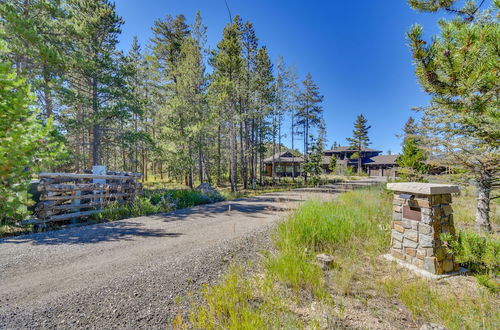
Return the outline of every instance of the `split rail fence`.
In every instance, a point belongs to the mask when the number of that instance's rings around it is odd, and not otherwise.
[[[46,223],[72,220],[90,216],[96,213],[101,212],[103,207],[111,202],[124,203],[133,201],[142,191],[142,185],[139,181],[141,174],[128,172],[113,172],[109,171],[102,175],[89,174],[53,173],[39,173],[40,182],[37,190],[41,192],[40,200],[35,209],[38,220],[37,223]]]

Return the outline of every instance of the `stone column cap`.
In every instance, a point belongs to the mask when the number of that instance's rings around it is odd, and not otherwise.
[[[399,192],[405,192],[414,194],[431,195],[446,194],[451,193],[455,193],[459,192],[459,188],[457,185],[443,184],[430,183],[412,182],[403,182],[399,183],[388,183],[386,189]]]

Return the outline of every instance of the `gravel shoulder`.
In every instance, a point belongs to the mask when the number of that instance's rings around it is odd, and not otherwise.
[[[201,206],[158,215],[29,235],[0,239],[0,328],[90,328],[94,329],[113,328],[165,328],[170,320],[187,306],[188,296],[197,292],[203,284],[212,283],[222,274],[232,259],[244,260],[254,258],[269,245],[269,230],[277,220],[284,218],[289,211],[305,200],[310,198],[333,199],[333,194],[298,192],[282,192]]]

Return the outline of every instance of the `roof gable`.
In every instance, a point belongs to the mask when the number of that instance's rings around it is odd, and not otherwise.
[[[348,146],[340,146],[336,148],[331,150],[325,150],[325,152],[331,152],[335,153],[346,152],[355,152],[359,151]],[[365,147],[364,147],[360,150],[363,152],[381,152],[381,151]]]

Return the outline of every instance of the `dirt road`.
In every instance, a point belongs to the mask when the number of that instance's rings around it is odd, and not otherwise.
[[[143,217],[37,234],[0,239],[0,328],[93,328],[97,329],[116,328],[165,328],[169,319],[188,304],[186,297],[190,292],[197,291],[203,283],[210,283],[218,277],[232,258],[252,258],[269,242],[268,233],[270,226],[302,201],[309,198],[331,199],[334,194],[302,192],[286,192],[206,205],[155,216]]]

